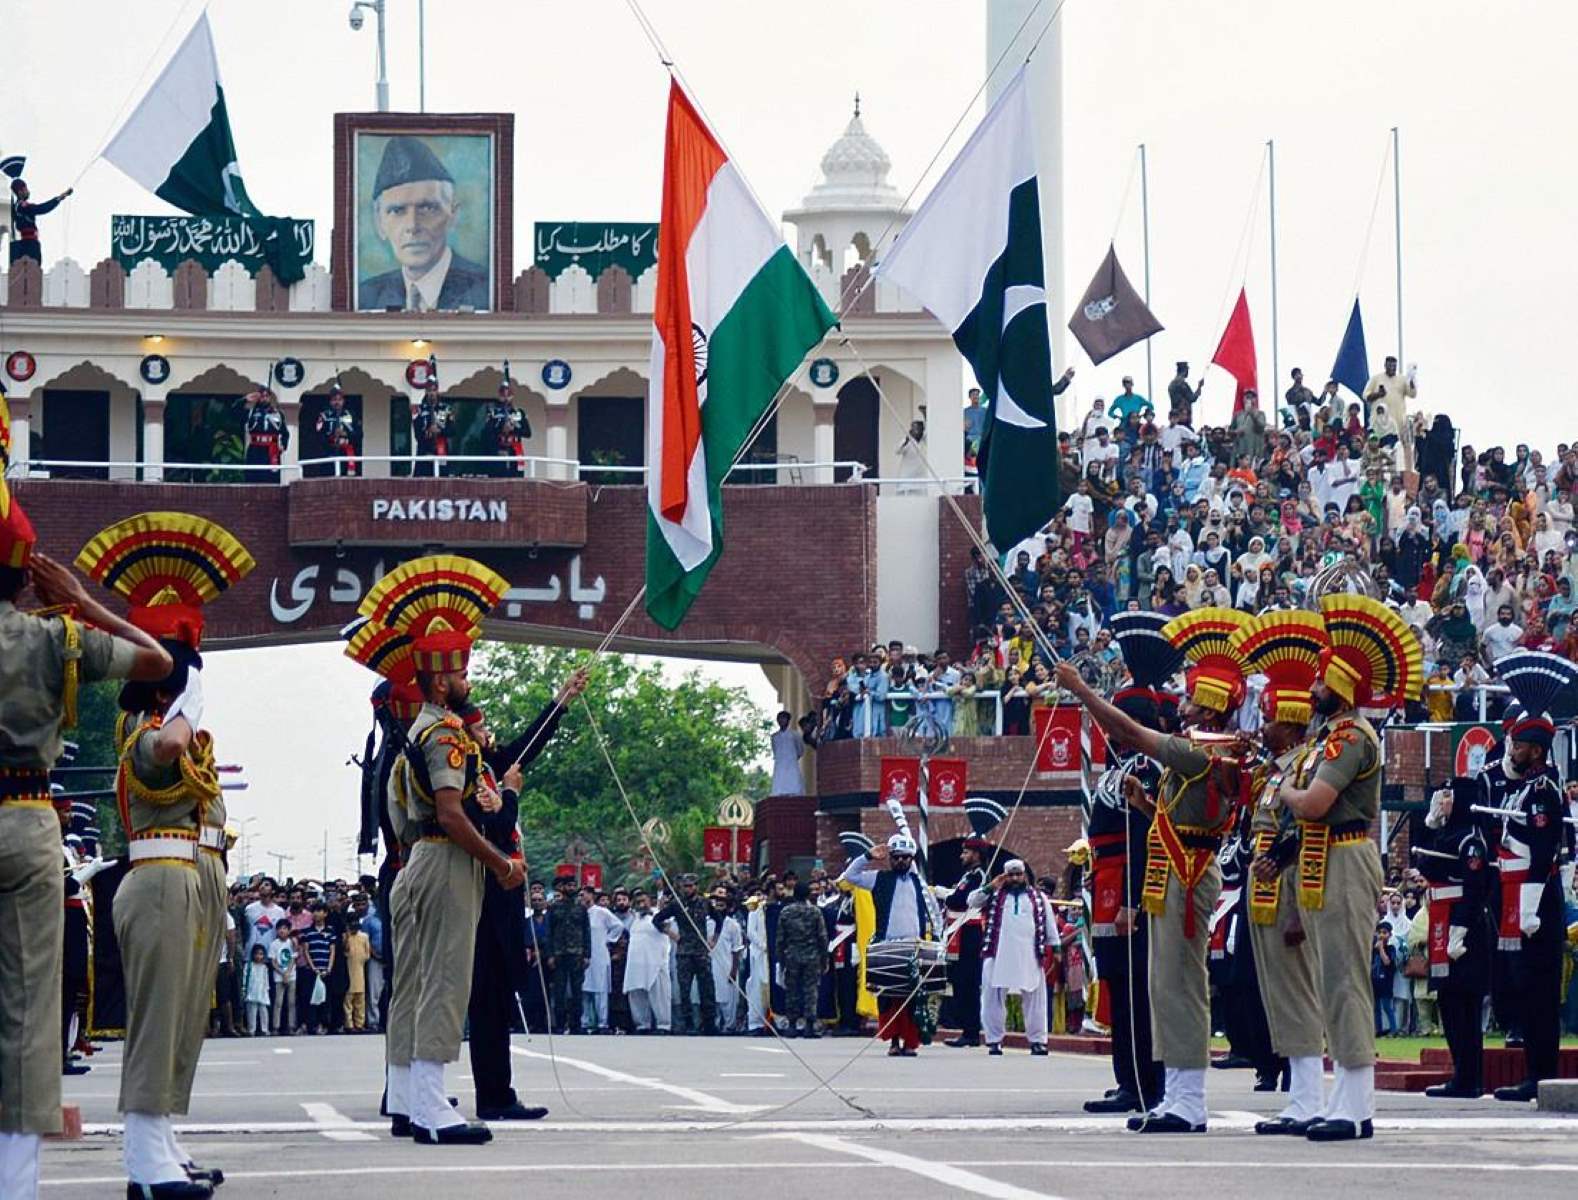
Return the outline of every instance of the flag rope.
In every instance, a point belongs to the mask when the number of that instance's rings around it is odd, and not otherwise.
[[[1352,291],[1356,299],[1359,293],[1373,233],[1378,214],[1379,204],[1385,184],[1388,165],[1391,159],[1392,149],[1392,139],[1388,133],[1376,187],[1356,269]]]
[[[1261,183],[1266,170],[1268,147],[1263,147],[1241,234],[1230,262],[1229,271],[1212,329],[1219,330],[1223,327],[1224,318],[1228,311],[1229,303],[1233,298],[1232,289],[1235,279],[1242,291],[1246,285],[1250,254],[1247,249],[1253,223],[1260,207]],[[1206,366],[1202,370],[1209,368],[1214,349],[1205,360]],[[1242,257],[1242,270],[1237,270],[1239,264]]]

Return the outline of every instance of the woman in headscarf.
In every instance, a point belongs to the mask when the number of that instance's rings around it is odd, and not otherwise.
[[[1242,578],[1252,581],[1256,579],[1261,566],[1272,561],[1271,555],[1266,552],[1265,539],[1258,535],[1250,537],[1247,550],[1236,560],[1236,570]]]
[[[1445,611],[1430,619],[1426,627],[1437,641],[1437,658],[1447,662],[1457,662],[1466,656],[1476,655],[1478,651],[1478,631],[1469,615],[1469,610],[1461,599],[1454,599]]]
[[[1430,476],[1436,478],[1443,492],[1450,492],[1452,487],[1452,459],[1455,434],[1451,421],[1445,414],[1437,414],[1423,438],[1418,450],[1417,460],[1421,477]]]
[[[1112,518],[1104,537],[1105,561],[1115,567],[1119,559],[1127,560],[1132,536],[1132,525],[1130,515],[1127,509],[1117,509],[1112,514]],[[1128,591],[1122,590],[1120,594],[1126,596]]]
[[[1484,575],[1477,565],[1469,563],[1458,576],[1459,587],[1456,594],[1466,605],[1476,630],[1481,629],[1484,618],[1484,596],[1488,586]]]
[[[1181,590],[1181,599],[1184,606],[1189,609],[1199,607],[1204,587],[1203,573],[1200,564],[1190,563],[1185,569],[1183,582]]]

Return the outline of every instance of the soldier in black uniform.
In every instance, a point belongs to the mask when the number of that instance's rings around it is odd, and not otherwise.
[[[701,1014],[700,1031],[705,1037],[716,1034],[716,1000],[710,961],[710,949],[705,934],[709,909],[706,899],[698,893],[696,876],[687,874],[679,878],[680,893],[655,915],[654,922],[659,925],[672,919],[679,934],[676,956],[678,997],[677,1006],[685,1029],[694,1034],[697,1030],[691,995],[693,979],[699,993]]]
[[[271,389],[263,386],[242,399],[247,408],[244,427],[246,448],[244,460],[247,465],[275,468],[271,470],[246,471],[246,481],[256,483],[278,483],[280,476],[278,469],[284,452],[290,445],[290,431],[276,403],[276,398]]]
[[[500,458],[494,473],[507,477],[521,476],[525,440],[531,438],[531,426],[526,414],[515,402],[512,382],[507,377],[500,385],[497,400],[489,405],[486,421],[487,442]]]
[[[1530,652],[1503,657],[1495,666],[1525,710],[1506,733],[1510,749],[1503,763],[1507,784],[1499,833],[1500,894],[1498,947],[1511,953],[1512,981],[1521,1018],[1527,1075],[1521,1084],[1495,1089],[1498,1100],[1523,1101],[1537,1099],[1539,1080],[1557,1077],[1560,1031],[1559,1015],[1562,957],[1565,944],[1565,919],[1559,869],[1566,809],[1559,776],[1549,757],[1555,728],[1547,711],[1568,681],[1561,669],[1541,670],[1539,661],[1529,664],[1533,669],[1513,669],[1511,660],[1554,659],[1565,666],[1559,656]]]
[[[11,239],[9,257],[12,265],[24,258],[30,258],[41,265],[42,259],[36,219],[51,212],[75,191],[70,188],[48,200],[33,204],[28,186],[21,176],[26,161],[25,156],[10,156],[0,163],[0,171],[11,178]]]
[[[1249,828],[1250,808],[1242,809],[1236,828],[1225,838],[1217,857],[1222,876],[1222,892],[1213,916],[1209,958],[1210,973],[1221,1005],[1221,1016],[1229,1044],[1229,1055],[1212,1063],[1219,1067],[1252,1066],[1256,1074],[1255,1091],[1275,1091],[1288,1065],[1274,1050],[1248,928],[1249,870],[1254,853],[1254,838]]]
[[[1470,805],[1477,801],[1477,780],[1459,779],[1435,796],[1425,822],[1432,835],[1414,856],[1428,883],[1428,957],[1430,982],[1436,993],[1437,1007],[1453,1063],[1453,1077],[1448,1083],[1427,1087],[1425,1095],[1437,1098],[1477,1098],[1483,1094],[1483,1047],[1482,1012],[1490,975],[1490,931],[1487,905],[1493,874],[1487,863],[1488,850],[1480,819],[1470,812]]]
[[[417,456],[428,460],[416,462],[413,469],[414,476],[436,476],[447,473],[447,468],[439,461],[447,457],[450,451],[449,433],[453,417],[451,406],[440,398],[436,364],[430,370],[421,402],[412,409],[412,427]]]
[[[469,1039],[478,1117],[484,1120],[531,1120],[546,1116],[547,1108],[522,1106],[513,1087],[509,1039],[512,1022],[517,1013],[525,1023],[524,1001],[539,988],[526,957],[526,918],[519,893],[507,892],[490,882],[485,887],[475,949],[469,1013]],[[497,791],[503,801],[498,811],[481,813],[481,831],[494,846],[511,857],[522,858],[518,811],[520,772],[538,757],[555,732],[568,703],[585,690],[586,672],[577,671],[522,735],[501,746],[477,719],[466,718],[482,746],[487,772],[504,783]]]
[[[1135,748],[1109,738],[1107,768],[1094,788],[1086,817],[1085,836],[1091,850],[1090,896],[1091,936],[1098,977],[1107,995],[1111,1016],[1113,1065],[1116,1087],[1101,1098],[1085,1102],[1085,1110],[1094,1113],[1147,1112],[1161,1102],[1162,1071],[1153,1051],[1149,996],[1147,916],[1140,902],[1152,818],[1142,808],[1126,805],[1125,790],[1130,777],[1153,802],[1160,783],[1160,767]],[[1182,664],[1182,656],[1160,633],[1168,618],[1159,613],[1119,613],[1111,627],[1131,677],[1129,685],[1114,695],[1113,703],[1145,728],[1162,729],[1159,691]]]
[[[980,1017],[983,922],[979,912],[973,912],[959,927],[956,935],[957,945],[950,948],[949,976],[952,994],[952,1011],[960,1029],[960,1035],[945,1042],[950,1047],[976,1047],[981,1043],[981,1021]],[[964,805],[974,834],[965,840],[961,850],[964,873],[956,887],[942,902],[949,914],[969,912],[968,897],[973,892],[986,887],[988,880],[983,864],[994,848],[986,837],[1007,814],[1001,805],[985,798],[969,798]]]
[[[341,456],[343,463],[335,463],[335,475],[360,475],[360,467],[357,457],[357,434],[354,414],[347,409],[344,393],[339,382],[330,385],[327,407],[317,416],[316,430],[332,453]]]

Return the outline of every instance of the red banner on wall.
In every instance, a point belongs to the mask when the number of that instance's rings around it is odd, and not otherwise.
[[[878,803],[885,806],[889,800],[897,800],[902,806],[913,807],[918,803],[919,791],[919,757],[882,756],[881,763]]]
[[[1034,723],[1033,734],[1037,748],[1035,771],[1044,774],[1078,771],[1080,767],[1080,733],[1082,708],[1064,705],[1050,708],[1043,707],[1033,710]]]
[[[603,885],[603,864],[592,862],[584,862],[579,865],[579,881],[578,886],[590,886],[599,890]],[[576,864],[568,863],[561,863],[556,866],[555,879],[562,873],[574,875],[576,871]]]
[[[932,758],[929,765],[928,798],[930,805],[937,807],[962,807],[966,795],[967,779],[967,761],[961,758]]]
[[[708,826],[703,829],[703,862],[709,865],[745,864],[751,861],[755,832],[750,828],[719,826]]]

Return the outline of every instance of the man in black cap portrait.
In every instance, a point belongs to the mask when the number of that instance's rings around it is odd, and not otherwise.
[[[395,270],[359,280],[357,303],[358,309],[422,311],[490,308],[487,268],[458,254],[449,243],[459,212],[454,177],[424,141],[411,135],[391,136],[384,148],[373,188],[373,215],[377,233],[399,265]]]

